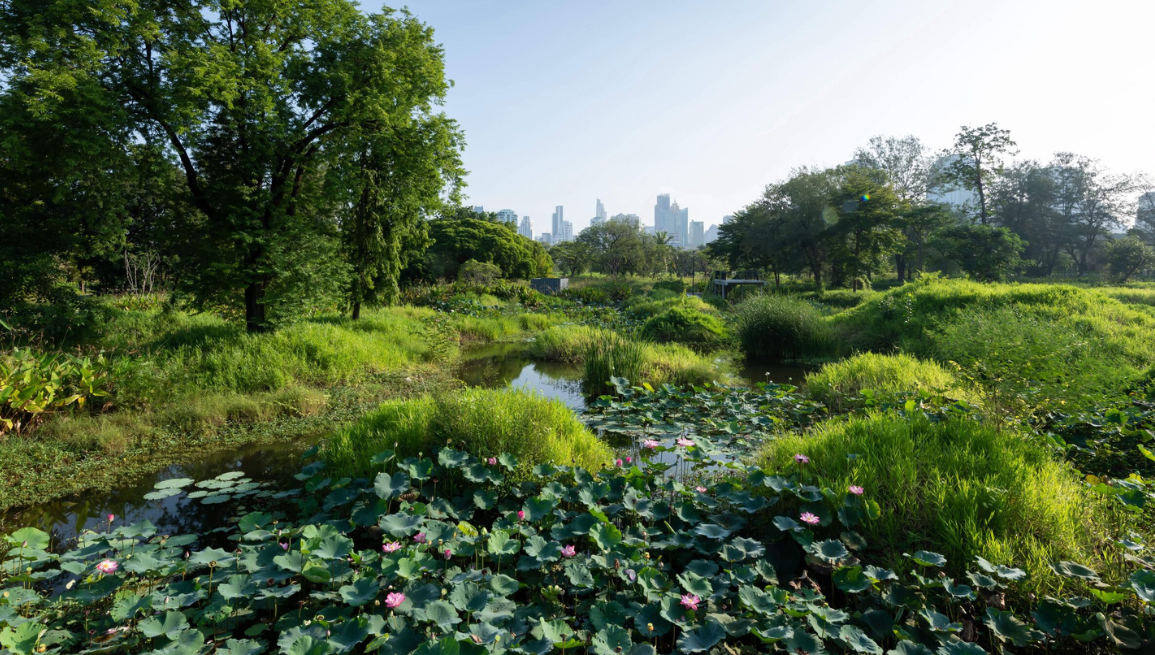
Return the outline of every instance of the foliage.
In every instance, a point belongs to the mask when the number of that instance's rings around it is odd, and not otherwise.
[[[283,1],[237,5],[201,0],[177,9],[143,2],[129,10],[108,2],[90,11],[67,0],[36,2],[19,0],[7,8],[0,39],[7,104],[32,108],[10,129],[21,150],[42,125],[60,123],[51,133],[54,153],[75,149],[75,155],[37,161],[22,156],[12,162],[35,163],[34,174],[51,181],[47,186],[23,185],[15,196],[32,210],[21,212],[22,224],[69,236],[67,243],[83,242],[91,230],[122,229],[114,220],[85,225],[90,210],[70,216],[62,211],[84,203],[99,207],[106,188],[123,184],[122,177],[108,171],[133,170],[125,161],[139,144],[163,154],[152,159],[177,168],[180,182],[178,224],[166,234],[169,252],[180,253],[179,285],[203,304],[243,305],[249,331],[265,330],[320,299],[330,302],[347,280],[339,252],[335,216],[345,199],[350,166],[389,172],[389,187],[378,187],[406,214],[414,207],[412,194],[397,189],[440,185],[458,171],[456,125],[434,110],[448,91],[441,54],[430,29],[406,13],[363,14],[353,1],[333,0],[299,6]],[[432,166],[402,164],[381,152],[381,144],[407,142],[406,157],[419,149],[407,134],[435,128],[445,137],[432,140]],[[361,248],[354,260],[359,275],[381,275],[378,257]],[[387,251],[396,245],[391,235],[369,228],[364,236],[383,235]],[[97,181],[72,187],[66,182],[90,175]],[[373,162],[355,155],[378,146]],[[115,217],[124,202],[110,192]]]
[[[922,550],[941,552],[951,562],[968,562],[979,556],[997,564],[1022,566],[1038,585],[1051,562],[1074,559],[1102,570],[1121,564],[1100,554],[1110,541],[1116,522],[1104,503],[1098,501],[1034,438],[1009,431],[1000,432],[963,417],[936,422],[917,414],[912,417],[885,414],[824,423],[807,434],[785,436],[767,443],[758,460],[761,466],[780,470],[789,466],[795,453],[806,453],[812,463],[801,466],[806,482],[821,488],[846,489],[850,484],[862,487],[873,497],[886,500],[887,514],[861,528],[872,548],[863,556],[891,568],[909,569],[901,554]]]
[[[806,375],[805,381],[807,390],[812,397],[833,409],[842,410],[861,402],[864,391],[874,397],[887,396],[913,391],[946,392],[965,398],[971,396],[961,389],[953,375],[934,362],[921,360],[902,353],[886,355],[863,353],[845,359],[823,365],[820,370]]]
[[[1137,649],[1148,639],[1139,605],[1151,599],[1150,573],[1143,570],[1098,591],[1119,607],[1108,616],[1088,610],[1090,599],[1045,600],[1035,610],[1037,627],[1028,627],[1000,593],[1019,589],[1025,572],[976,558],[970,585],[932,574],[964,564],[923,549],[909,555],[922,572],[903,575],[862,561],[870,546],[857,531],[868,531],[883,517],[874,492],[812,486],[805,469],[793,464],[771,470],[731,468],[721,479],[691,489],[657,458],[671,452],[695,470],[707,467],[708,440],[683,446],[665,442],[644,450],[637,462],[592,474],[581,468],[543,464],[518,486],[506,482],[519,460],[504,452],[485,460],[452,448],[400,460],[388,450],[375,457],[384,469],[373,479],[334,479],[319,462],[302,469],[299,488],[276,491],[248,481],[239,471],[196,483],[189,479],[164,481],[154,493],[157,499],[187,493],[228,511],[242,503],[221,547],[196,541],[210,535],[159,535],[148,522],[85,533],[74,549],[55,554],[47,534],[28,528],[4,537],[8,550],[0,579],[9,585],[0,601],[3,646],[17,655],[85,651],[95,647],[191,654],[215,647],[234,653],[338,653],[364,649],[389,653],[546,653],[590,646],[598,653],[704,652],[723,644],[729,653],[779,648],[810,652],[987,652],[961,639],[962,619],[982,628],[984,640],[1062,648],[1084,640]],[[1037,575],[1077,586],[1099,578],[1095,570],[1067,560]],[[48,598],[29,587],[51,579],[62,592]],[[809,510],[796,519],[784,509],[801,504]]]
[[[707,346],[715,344],[726,337],[726,328],[720,319],[708,313],[684,307],[673,307],[646,320],[638,334],[642,337],[659,343],[674,342],[690,345]]]
[[[735,307],[733,313],[733,328],[745,356],[752,361],[771,362],[785,359],[816,358],[825,356],[832,348],[830,331],[819,310],[804,300],[785,296],[764,295],[751,297]]]
[[[508,224],[472,218],[449,219],[439,218],[428,223],[432,243],[423,256],[412,262],[407,274],[416,279],[432,280],[457,277],[459,268],[470,260],[492,264],[500,269],[504,277],[525,279],[549,275],[553,264],[541,244],[530,240],[518,234]]]
[[[1104,256],[1109,274],[1116,283],[1124,283],[1133,277],[1155,269],[1155,248],[1150,247],[1133,235],[1110,242]]]
[[[491,286],[502,274],[501,268],[493,264],[480,262],[472,259],[463,264],[458,272],[458,280],[472,286]]]
[[[979,281],[990,282],[1001,281],[1020,267],[1020,256],[1024,247],[1022,240],[1008,228],[996,228],[985,225],[961,225],[943,230],[938,234],[936,247],[945,258],[954,262],[966,273]]]
[[[1011,139],[1009,130],[1001,129],[994,122],[980,127],[963,126],[957,134],[952,149],[947,153],[953,155],[945,167],[938,172],[939,182],[975,191],[978,198],[978,210],[981,225],[986,225],[988,221],[988,209],[987,194],[991,181],[1002,171],[1002,156],[1016,153],[1011,150],[1017,144]]]
[[[694,312],[716,314],[715,308],[696,296],[687,296],[680,293],[666,297],[659,297],[666,291],[656,291],[648,296],[633,296],[621,305],[625,312],[634,317],[648,319],[672,309],[679,308]]]
[[[102,352],[94,358],[66,353],[37,353],[30,349],[18,347],[0,354],[0,439],[6,433],[27,431],[42,422],[46,415],[61,412],[73,407],[84,408],[86,404],[106,402],[115,384],[127,368],[127,362],[107,360]]]
[[[381,467],[370,459],[378,452],[389,448],[402,458],[433,452],[441,445],[448,443],[484,459],[503,451],[517,452],[523,467],[530,468],[538,464],[569,462],[594,470],[608,464],[612,458],[611,451],[591,434],[564,404],[523,389],[488,389],[473,388],[448,393],[387,402],[353,425],[340,430],[326,441],[322,455],[336,473],[343,475],[371,475]]]

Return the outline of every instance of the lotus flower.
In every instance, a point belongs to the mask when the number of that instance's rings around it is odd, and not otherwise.
[[[615,460],[615,467],[621,468],[623,464],[623,460],[619,458]]]
[[[110,523],[114,521],[115,519],[115,515],[111,513],[107,515],[107,519]]]
[[[493,457],[489,457],[491,458],[488,458],[487,463],[491,466],[493,466],[497,464],[497,459]]]
[[[285,542],[281,542],[280,545],[282,549],[282,550],[287,552],[290,546],[289,543]]]
[[[850,485],[848,488],[849,492],[854,495],[859,496],[863,495],[864,491],[864,487],[854,485]]]
[[[111,559],[107,559],[100,562],[95,566],[96,570],[103,574],[110,575],[114,573],[118,570],[119,566],[117,562]]]
[[[695,487],[695,491],[699,493],[705,493],[709,490],[705,487],[700,485]]]
[[[800,453],[793,456],[793,458],[796,463],[801,464],[806,464],[810,462],[809,457]]]
[[[392,592],[387,594],[385,601],[386,606],[391,609],[395,609],[404,602],[406,598],[403,593]]]
[[[450,560],[452,556],[451,550],[449,549],[445,549],[443,553],[443,556],[445,560]]]
[[[525,520],[526,514],[524,510],[519,510],[517,513],[518,520],[521,521]]]
[[[626,464],[631,464],[632,462],[632,458],[631,456],[627,456],[625,459]]]
[[[426,536],[424,532],[420,532],[413,536],[413,541],[417,543],[425,543],[426,539]]]
[[[392,553],[400,549],[401,545],[399,542],[394,541],[383,544],[382,549],[385,553]]]
[[[567,557],[572,557],[576,555],[576,548],[572,545],[566,545],[561,551],[562,556]]]
[[[697,610],[701,601],[701,600],[698,596],[691,594],[686,594],[681,596],[680,604],[684,606],[686,609],[693,610]]]
[[[647,439],[642,442],[643,447],[650,449],[655,449],[660,446],[660,442],[656,440],[652,439]]]
[[[676,445],[680,447],[690,447],[694,445],[694,441],[687,438],[681,437],[676,440]]]
[[[800,519],[804,522],[811,525],[815,525],[820,522],[820,518],[817,516],[809,512],[805,512],[801,514]]]

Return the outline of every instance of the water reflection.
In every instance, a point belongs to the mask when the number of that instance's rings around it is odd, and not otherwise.
[[[795,386],[801,386],[807,373],[815,369],[795,365],[773,364],[745,364],[742,368],[740,374],[743,381],[751,386],[759,382],[766,382],[778,384],[789,384]]]
[[[184,493],[161,500],[145,500],[144,495],[152,491],[157,482],[175,478],[208,479],[229,471],[240,470],[255,481],[278,482],[290,479],[302,466],[301,455],[319,439],[314,437],[290,442],[256,444],[235,450],[210,454],[192,463],[173,465],[126,485],[107,491],[91,491],[12,512],[0,518],[0,533],[28,526],[36,527],[52,534],[54,544],[68,543],[85,529],[104,531],[108,526],[108,514],[115,515],[115,526],[149,520],[156,526],[159,534],[202,533],[224,525],[230,513],[218,505],[203,506],[198,499],[190,499]]]
[[[525,347],[519,344],[498,344],[469,350],[464,355],[456,376],[468,385],[491,388],[510,387],[531,389],[548,398],[560,400],[568,407],[579,413],[585,409],[586,401],[581,390],[581,371],[573,365],[551,362],[534,361],[526,354]]]

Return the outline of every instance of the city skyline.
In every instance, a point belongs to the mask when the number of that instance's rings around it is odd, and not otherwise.
[[[1011,131],[1023,158],[1048,160],[1055,152],[1069,151],[1097,158],[1114,171],[1155,173],[1155,157],[1141,144],[1155,142],[1155,123],[1145,114],[1155,101],[1155,89],[1124,63],[1149,59],[1147,31],[1155,21],[1155,3],[1107,3],[1092,12],[1079,2],[905,0],[866,4],[840,0],[820,4],[731,0],[721,5],[670,0],[658,9],[643,3],[464,2],[456,0],[409,0],[408,9],[434,30],[434,40],[444,46],[447,76],[454,81],[444,109],[464,130],[467,204],[514,208],[537,219],[543,231],[556,204],[569,208],[575,234],[590,223],[595,198],[601,199],[609,215],[634,212],[649,221],[655,193],[668,193],[709,225],[753,202],[767,184],[786,178],[795,166],[837,166],[873,136],[918,136],[933,151],[948,147],[960,126],[995,122]],[[500,34],[516,47],[494,47],[483,33]],[[379,10],[383,0],[366,0],[365,10]],[[891,86],[882,88],[877,72],[883,71]]]

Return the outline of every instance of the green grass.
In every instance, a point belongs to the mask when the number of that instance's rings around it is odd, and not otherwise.
[[[337,475],[369,475],[378,470],[371,462],[373,455],[394,448],[400,458],[424,453],[427,457],[447,444],[482,458],[494,457],[503,452],[514,454],[526,468],[544,462],[585,467],[596,471],[612,461],[612,451],[585,427],[569,408],[559,401],[545,398],[524,389],[471,389],[386,403],[357,422],[326,439],[321,454]]]
[[[698,385],[727,377],[717,364],[709,358],[677,344],[660,344],[638,341],[603,328],[570,325],[555,327],[538,334],[530,344],[528,353],[535,359],[581,364],[584,368],[583,382],[588,393],[596,394],[608,391],[610,376],[626,377],[632,383],[658,385],[667,383],[679,385],[692,384]]]
[[[771,362],[795,359],[813,359],[825,357],[833,348],[831,332],[820,310],[807,301],[794,297],[775,295],[757,295],[744,300],[733,308],[733,330],[747,359],[757,362]]]
[[[689,307],[675,306],[646,320],[639,332],[642,337],[658,343],[674,342],[693,346],[706,347],[718,344],[727,337],[726,325],[717,317]]]
[[[1118,515],[1079,482],[1074,471],[1051,458],[1050,451],[1033,438],[1000,432],[972,421],[956,419],[938,424],[922,418],[907,419],[890,413],[825,423],[809,433],[788,436],[769,442],[757,459],[761,465],[780,471],[796,469],[792,456],[802,452],[811,458],[804,471],[813,484],[843,493],[850,484],[865,487],[865,498],[878,502],[882,509],[881,518],[863,524],[860,531],[868,542],[868,560],[890,568],[909,569],[911,564],[901,554],[921,549],[944,554],[953,573],[974,569],[974,558],[979,555],[996,564],[1015,565],[1040,574],[1051,561],[1072,560],[1091,566],[1107,577],[1118,574],[1121,562],[1112,543]],[[1050,576],[1034,575],[1031,580],[1055,579]],[[797,510],[784,508],[781,514]]]
[[[923,360],[902,353],[886,355],[870,353],[863,353],[840,361],[827,364],[817,371],[807,374],[805,382],[811,396],[837,411],[853,406],[860,398],[862,392],[868,390],[884,396],[913,391],[944,392],[958,398],[971,399],[971,394],[961,386],[951,373],[935,362]]]
[[[689,296],[668,291],[655,291],[647,296],[636,296],[623,303],[623,310],[631,316],[644,319],[656,316],[669,310],[677,308],[698,312],[713,314],[717,313],[717,309],[697,296]]]

